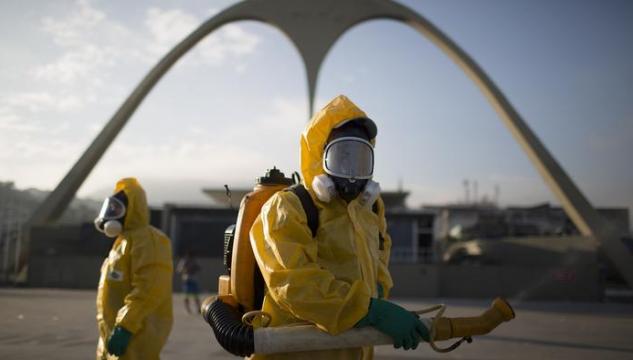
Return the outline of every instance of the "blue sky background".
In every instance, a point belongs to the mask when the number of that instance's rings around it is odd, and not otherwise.
[[[601,206],[633,206],[633,34],[633,3],[629,1],[501,1],[436,1],[402,1],[439,27],[473,57],[492,78],[592,203]],[[278,30],[256,22],[240,22],[225,27],[205,39],[167,74],[148,96],[81,188],[79,196],[105,196],[120,176],[137,176],[145,186],[154,205],[164,202],[205,203],[199,188],[223,185],[246,186],[273,164],[288,172],[299,168],[299,135],[307,119],[307,94],[304,70],[296,50]],[[134,1],[18,1],[0,3],[0,181],[13,180],[19,188],[53,189],[117,108],[158,59],[199,24],[234,1]],[[338,94],[347,94],[379,124],[376,177],[384,189],[395,189],[400,181],[412,193],[408,204],[464,201],[463,179],[478,180],[480,196],[492,197],[495,184],[501,188],[501,204],[530,204],[556,200],[479,90],[440,50],[406,25],[384,20],[368,22],[353,28],[338,41],[323,64],[317,90],[317,108]]]

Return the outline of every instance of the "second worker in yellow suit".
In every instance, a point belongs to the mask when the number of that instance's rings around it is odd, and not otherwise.
[[[99,215],[95,220],[96,228],[110,237],[116,238],[108,256],[102,265],[97,298],[97,322],[100,335],[97,350],[97,360],[112,359],[159,359],[160,352],[168,337],[173,323],[172,304],[172,277],[173,269],[171,245],[170,241],[162,232],[149,225],[149,211],[145,193],[138,181],[133,178],[126,178],[117,182],[112,196],[106,199]]]
[[[256,260],[267,286],[262,309],[273,317],[270,326],[283,326],[299,323],[310,323],[333,335],[357,326],[373,326],[393,337],[395,347],[415,348],[422,337],[428,339],[428,333],[417,317],[397,305],[385,300],[393,286],[388,267],[392,239],[387,235],[384,205],[379,196],[379,185],[373,181],[373,150],[377,128],[372,120],[345,96],[338,96],[314,116],[301,136],[301,169],[304,184],[318,209],[319,225],[314,238],[308,225],[306,214],[298,197],[292,191],[281,191],[272,196],[264,205],[250,232],[250,238]],[[269,355],[264,358],[355,359],[370,359],[374,353],[372,347],[312,352]]]

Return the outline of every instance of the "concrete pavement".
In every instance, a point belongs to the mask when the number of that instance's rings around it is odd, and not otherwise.
[[[558,359],[633,359],[633,305],[608,303],[514,302],[510,299],[517,315],[517,319],[502,325],[493,334],[475,338],[473,344],[464,344],[455,351],[447,354],[435,353],[430,347],[422,345],[415,351],[396,350],[388,346],[376,347],[376,354],[378,359]],[[94,357],[97,335],[95,317],[95,291],[44,289],[0,289],[0,359],[90,359]],[[200,317],[187,314],[184,309],[182,295],[176,294],[174,298],[174,327],[162,356],[165,360],[210,359],[236,359],[217,344],[210,328]],[[421,309],[438,302],[448,304],[447,316],[471,316],[479,314],[489,305],[490,301],[454,299],[425,299],[421,300],[403,300],[397,302],[412,310]]]

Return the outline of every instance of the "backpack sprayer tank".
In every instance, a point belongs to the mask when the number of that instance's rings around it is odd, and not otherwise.
[[[231,226],[225,231],[224,250],[224,260],[229,274],[220,276],[218,287],[218,294],[221,299],[229,304],[237,307],[245,312],[260,308],[263,297],[263,282],[255,261],[249,238],[249,231],[259,213],[262,206],[273,194],[288,187],[293,184],[293,179],[287,178],[279,169],[274,168],[267,171],[266,175],[258,178],[253,191],[245,195],[241,201],[236,224]]]
[[[288,187],[294,183],[293,179],[287,177],[279,170],[273,167],[264,176],[257,178],[253,191],[245,195],[241,201],[236,224],[229,226],[224,232],[224,264],[227,270],[228,275],[220,275],[218,283],[218,295],[212,305],[208,304],[205,319],[210,323],[219,342],[227,351],[240,356],[249,356],[253,351],[253,332],[252,327],[242,324],[242,315],[247,312],[260,309],[264,294],[264,282],[255,261],[249,238],[250,228],[259,214],[262,206],[273,194]]]

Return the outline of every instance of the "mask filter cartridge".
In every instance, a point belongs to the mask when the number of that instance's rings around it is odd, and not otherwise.
[[[114,238],[118,236],[122,231],[122,225],[119,221],[115,220],[110,220],[106,222],[105,222],[103,231],[105,235],[111,238]]]
[[[315,177],[312,182],[312,188],[316,195],[319,200],[328,203],[337,193],[334,182],[332,180],[328,175],[322,174]]]
[[[380,187],[379,183],[369,179],[363,191],[359,197],[359,202],[364,206],[372,206],[377,199],[380,193]]]

